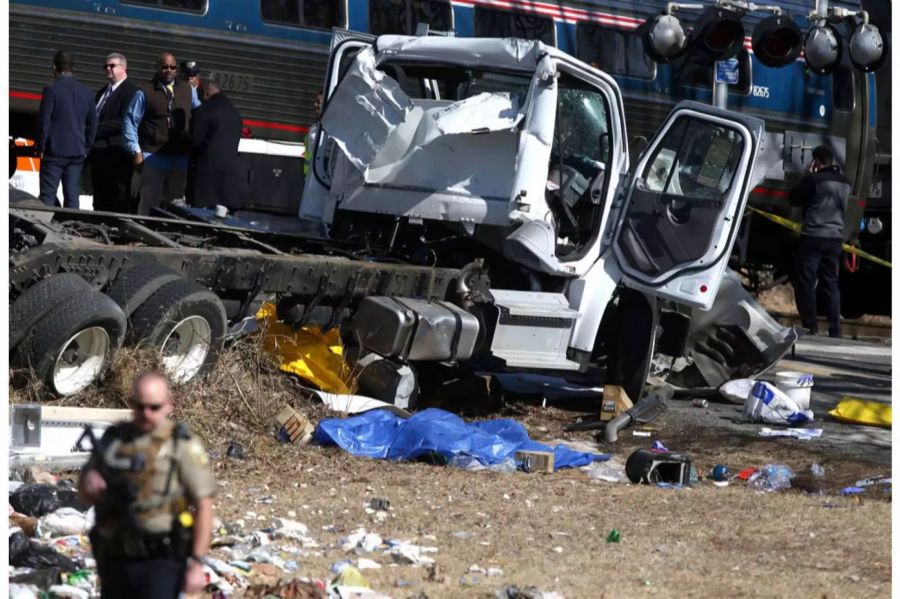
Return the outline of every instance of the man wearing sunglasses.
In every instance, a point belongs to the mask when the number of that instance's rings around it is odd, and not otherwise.
[[[100,578],[101,598],[157,599],[176,599],[180,592],[193,593],[201,591],[205,581],[203,566],[209,547],[212,522],[213,497],[216,487],[204,447],[185,427],[170,420],[174,408],[167,379],[162,373],[147,371],[135,378],[130,404],[134,412],[133,421],[109,427],[82,472],[79,482],[79,498],[85,505],[96,505],[96,523],[90,536]]]
[[[123,130],[123,123],[127,109],[138,87],[127,78],[127,58],[118,52],[107,55],[103,68],[108,83],[96,92],[95,101],[99,121],[95,141],[90,155],[91,175],[93,191],[93,209],[97,210],[129,213],[134,211],[130,194],[130,186],[132,174],[132,158],[125,145]]]
[[[178,65],[172,53],[162,53],[157,61],[155,75],[151,80],[142,84],[129,105],[124,123],[124,132],[127,146],[132,155],[133,165],[140,177],[132,183],[132,191],[139,196],[137,214],[148,215],[153,208],[184,197],[189,143],[188,134],[191,116],[192,96],[191,86],[177,77]]]

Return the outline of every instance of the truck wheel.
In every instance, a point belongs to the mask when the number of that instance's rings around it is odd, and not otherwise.
[[[124,338],[126,323],[125,315],[113,301],[99,292],[89,290],[58,303],[34,328],[28,359],[37,377],[50,392],[64,396],[79,392],[96,380],[106,367],[112,353],[120,347]]]
[[[654,299],[634,290],[623,288],[620,292],[617,313],[617,330],[616,341],[610,353],[609,365],[612,382],[621,386],[632,400],[636,403],[641,399],[650,368],[655,344],[655,339],[659,315]]]
[[[137,264],[120,273],[104,292],[119,305],[128,317],[139,307],[155,292],[164,286],[181,278],[176,272],[154,261]]]
[[[42,280],[26,290],[15,301],[10,308],[9,317],[10,333],[9,344],[10,350],[14,350],[33,328],[51,309],[64,300],[79,293],[91,290],[90,284],[77,274],[71,273],[61,273]]]
[[[222,302],[213,292],[194,282],[182,279],[161,287],[136,309],[131,316],[130,343],[137,345],[143,343],[160,350],[166,371],[175,383],[185,383],[210,370],[217,361],[222,348],[227,327],[226,313]]]

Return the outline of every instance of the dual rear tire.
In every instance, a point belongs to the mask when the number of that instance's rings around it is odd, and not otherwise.
[[[124,345],[149,348],[159,351],[162,364],[174,383],[186,383],[208,372],[216,363],[223,346],[227,323],[224,305],[214,293],[155,262],[139,263],[123,272],[109,286],[105,294],[95,290],[81,277],[72,273],[57,274],[41,281],[24,292],[10,307],[10,335],[11,363],[14,367],[31,369],[45,391],[55,395],[71,395],[85,389],[103,374],[115,353]]]

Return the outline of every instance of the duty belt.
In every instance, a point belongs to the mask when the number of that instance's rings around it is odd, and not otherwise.
[[[95,558],[100,560],[109,559],[177,559],[176,550],[173,541],[171,532],[163,533],[139,533],[133,532],[129,533],[116,535],[110,538],[100,536],[95,533],[91,535],[91,540]]]

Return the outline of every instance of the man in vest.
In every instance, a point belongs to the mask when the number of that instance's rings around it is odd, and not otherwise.
[[[216,486],[204,446],[184,426],[169,419],[174,409],[168,381],[160,372],[146,371],[135,378],[130,404],[134,411],[134,420],[114,425],[107,429],[80,476],[78,497],[83,504],[95,506],[96,522],[90,536],[94,556],[97,562],[102,598],[155,599],[176,599],[181,592],[195,593],[203,589],[205,578],[203,567],[209,548]]]
[[[134,168],[140,175],[139,185],[132,185],[140,195],[137,214],[148,215],[152,208],[184,197],[186,178],[192,98],[191,86],[177,77],[178,65],[172,53],[163,53],[156,62],[157,72],[151,80],[142,84],[129,105],[124,124],[124,133],[127,145],[133,157]]]

